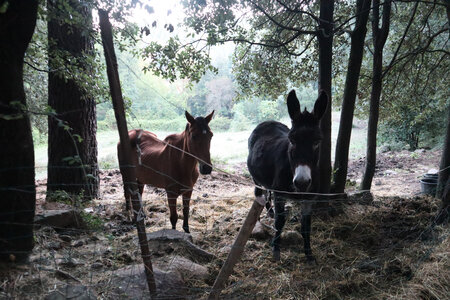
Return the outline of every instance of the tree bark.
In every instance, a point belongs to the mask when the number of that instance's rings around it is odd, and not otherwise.
[[[76,63],[67,62],[70,68],[78,68],[73,72],[92,72],[91,67],[85,62],[85,58],[93,53],[93,43],[89,33],[92,23],[91,10],[76,0],[68,0],[71,9],[80,15],[83,20],[75,20],[74,24],[61,23],[58,18],[68,13],[59,9],[54,0],[47,0],[47,7],[49,12],[48,29],[49,51],[49,63],[48,92],[48,105],[56,111],[56,117],[49,115],[48,122],[49,131],[48,136],[48,169],[47,192],[62,190],[74,195],[82,195],[86,199],[92,199],[98,197],[99,186],[97,156],[97,149],[96,132],[97,128],[96,115],[96,101],[81,85],[85,82],[78,82],[73,78],[67,78],[68,71],[56,59],[66,56],[72,60],[79,59]],[[80,136],[83,140],[79,141],[76,135]],[[57,70],[64,68],[62,72]]]
[[[443,198],[444,191],[448,180],[450,176],[450,103],[447,109],[448,110],[447,119],[446,134],[444,143],[440,162],[438,182],[436,193],[436,198]],[[447,203],[448,206],[450,203]]]
[[[382,89],[383,50],[389,31],[391,7],[391,2],[389,1],[383,3],[383,9],[382,26],[379,28],[380,17],[379,12],[380,0],[373,0],[373,16],[372,25],[374,49],[373,60],[372,85],[368,126],[367,139],[366,162],[365,169],[360,188],[363,190],[370,190],[375,171],[376,163],[377,130],[379,115],[379,105]]]
[[[344,90],[340,122],[335,153],[334,172],[334,181],[333,191],[337,193],[344,193],[347,176],[349,150],[352,128],[355,104],[361,67],[363,58],[365,40],[367,29],[367,24],[371,0],[358,0],[356,4],[356,21],[355,28],[351,34],[351,43],[350,54]]]
[[[38,1],[34,0],[17,0],[8,2],[6,12],[0,13],[0,139],[1,143],[0,154],[0,260],[11,260],[20,261],[26,259],[34,247],[33,224],[35,209],[36,192],[35,188],[34,151],[31,128],[29,117],[25,111],[27,106],[23,83],[23,73],[24,55],[32,36],[36,24]]]
[[[320,126],[323,133],[323,139],[321,143],[319,157],[320,183],[319,191],[322,193],[327,193],[330,191],[331,179],[331,117],[332,95],[331,91],[332,81],[332,54],[333,32],[333,23],[334,1],[330,0],[320,0],[320,20],[318,37],[319,53],[319,94],[321,90],[325,91],[328,95],[329,102],[325,113],[320,122]]]
[[[107,73],[112,101],[120,139],[120,145],[124,158],[123,163],[127,166],[132,166],[131,155],[131,147],[128,132],[124,104],[118,71],[117,61],[114,49],[112,28],[107,11],[99,10],[99,15],[101,34],[107,68]],[[151,298],[157,298],[156,284],[154,275],[144,221],[145,217],[136,177],[136,171],[134,166],[130,167],[121,168],[122,177],[125,189],[129,189],[131,196],[131,200],[141,253],[144,265],[147,282]]]

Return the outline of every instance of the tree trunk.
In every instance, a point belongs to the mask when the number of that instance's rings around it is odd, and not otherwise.
[[[349,150],[356,97],[364,50],[365,39],[367,30],[367,23],[371,0],[358,0],[356,4],[356,23],[355,28],[351,34],[351,46],[343,98],[341,113],[340,123],[335,153],[334,172],[334,184],[333,191],[337,193],[342,193],[344,192],[347,175]]]
[[[333,32],[333,23],[334,1],[330,0],[320,0],[320,19],[318,39],[319,51],[319,92],[321,90],[325,91],[328,95],[329,102],[325,113],[320,122],[320,126],[323,133],[323,139],[321,143],[319,158],[320,182],[320,186],[319,191],[322,193],[327,193],[330,191],[331,179],[331,109],[332,99],[331,88],[332,84],[331,80],[332,74],[332,54]]]
[[[450,105],[447,106],[448,114],[447,119],[446,134],[444,143],[442,153],[440,164],[440,169],[436,194],[436,198],[440,198],[443,197],[443,193],[445,189],[446,184],[450,176]]]
[[[372,86],[370,102],[370,108],[368,126],[367,139],[366,162],[365,169],[360,188],[363,190],[370,190],[375,171],[376,163],[377,130],[379,115],[379,105],[382,88],[382,72],[383,50],[389,31],[391,6],[391,2],[385,2],[383,5],[383,14],[382,27],[379,28],[380,17],[379,12],[379,0],[373,0],[373,16],[372,25],[374,50],[373,59]]]
[[[92,72],[91,68],[84,59],[93,53],[93,43],[90,37],[90,32],[92,21],[91,10],[77,1],[73,0],[68,1],[71,9],[82,17],[79,21],[75,19],[75,24],[61,23],[59,19],[67,12],[60,9],[53,0],[47,0],[47,7],[49,12],[48,29],[49,51],[49,67],[50,71],[48,79],[48,105],[56,111],[56,117],[49,115],[48,124],[49,129],[48,140],[48,169],[47,192],[62,190],[74,195],[82,195],[86,199],[98,198],[98,190],[99,184],[98,173],[96,132],[97,128],[96,117],[96,106],[95,99],[88,92],[86,87],[81,86],[84,82],[77,81],[69,76],[69,72],[64,68],[60,71],[62,67],[57,58],[71,58],[71,61],[77,60],[76,64],[68,62],[69,68],[76,68],[75,72]]]
[[[34,247],[33,224],[35,209],[36,192],[35,188],[34,151],[31,128],[29,117],[25,111],[27,107],[23,83],[23,71],[24,55],[32,36],[36,24],[38,1],[26,0],[10,1],[5,13],[0,13],[0,137],[1,145],[0,154],[0,260],[11,260],[20,261],[26,259]]]

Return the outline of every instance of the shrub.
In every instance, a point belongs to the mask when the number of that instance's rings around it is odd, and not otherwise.
[[[221,116],[217,116],[209,124],[212,131],[225,131],[229,130],[231,122],[231,119]]]

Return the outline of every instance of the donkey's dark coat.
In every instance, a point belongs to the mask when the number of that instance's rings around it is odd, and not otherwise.
[[[281,123],[274,121],[262,122],[254,130],[248,140],[249,153],[247,161],[248,168],[256,184],[270,190],[273,190],[275,210],[275,224],[276,232],[273,242],[273,255],[276,260],[280,260],[280,237],[286,219],[285,206],[286,199],[302,199],[301,195],[294,195],[282,192],[316,192],[318,187],[318,171],[317,166],[320,142],[322,137],[319,122],[326,109],[329,97],[322,91],[315,103],[312,114],[306,110],[300,112],[300,104],[293,89],[289,94],[287,100],[288,111],[292,122],[291,129]],[[307,259],[313,261],[310,245],[311,217],[311,204],[303,200],[302,205],[301,233],[304,239],[304,249]],[[255,191],[255,196],[261,196],[264,192],[256,186]]]

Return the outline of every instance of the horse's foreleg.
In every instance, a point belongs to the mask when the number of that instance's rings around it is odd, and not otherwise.
[[[176,205],[176,201],[178,197],[178,195],[175,195],[173,192],[167,191],[168,202],[170,213],[170,220],[172,227],[172,229],[176,229],[176,225],[178,218],[177,210]]]
[[[183,228],[186,233],[190,233],[189,228],[188,220],[189,218],[189,214],[190,202],[192,191],[189,191],[183,194]]]
[[[285,204],[285,200],[281,199],[275,194],[274,200],[275,212],[275,226],[276,232],[272,242],[272,246],[273,256],[276,261],[280,261],[280,243],[282,230],[285,224],[286,218]]]

